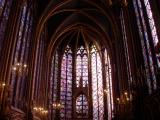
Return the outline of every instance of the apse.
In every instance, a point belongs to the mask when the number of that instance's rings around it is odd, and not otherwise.
[[[50,80],[50,104],[53,104],[53,108],[50,110],[52,119],[60,118],[61,120],[74,119],[81,119],[86,120],[90,119],[97,120],[102,120],[106,119],[110,120],[114,117],[113,114],[114,107],[113,106],[113,102],[112,79],[112,71],[110,59],[107,48],[103,46],[98,42],[96,40],[86,39],[85,33],[81,30],[77,30],[72,34],[64,39],[55,50],[52,59],[51,73]]]

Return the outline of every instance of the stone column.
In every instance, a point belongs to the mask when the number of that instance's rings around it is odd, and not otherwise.
[[[23,6],[23,1],[15,0],[12,2],[11,11],[9,15],[8,24],[7,23],[6,33],[4,41],[5,41],[3,46],[2,48],[0,62],[0,82],[4,84],[4,88],[2,92],[0,93],[1,95],[0,104],[1,102],[0,109],[1,113],[3,114],[3,113],[7,107],[6,105],[8,97],[9,97],[8,91],[9,87],[8,88],[9,84],[10,76],[12,68],[12,64],[14,53],[14,49],[15,51],[18,29],[20,22],[20,12]]]

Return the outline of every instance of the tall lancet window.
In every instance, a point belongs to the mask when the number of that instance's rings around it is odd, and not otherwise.
[[[89,86],[88,85],[88,60],[87,53],[86,49],[82,46],[78,49],[77,53],[76,66],[76,86],[79,87],[80,87],[80,82],[82,82],[82,86],[85,87]]]
[[[144,0],[144,2],[146,9],[147,15],[149,22],[150,27],[152,36],[153,37],[153,41],[154,45],[157,45],[158,41],[158,38],[156,30],[155,24],[152,13],[151,8],[149,1],[150,0]]]
[[[64,53],[62,60],[61,69],[61,81],[60,96],[60,102],[62,105],[62,109],[60,111],[60,115],[61,119],[66,119],[64,120],[71,118],[72,110],[72,52],[70,47],[68,46],[67,46]]]
[[[157,87],[157,85],[155,75],[153,59],[153,51],[151,51],[151,48],[156,46],[158,42],[158,39],[155,25],[152,13],[151,8],[149,1],[150,0],[139,1],[141,0],[134,0],[133,2],[135,9],[135,11],[137,19],[137,24],[139,29],[139,33],[140,35],[142,48],[144,59],[145,66],[146,70],[145,69],[146,75],[148,86],[149,93],[151,93],[153,89],[156,89]],[[148,32],[147,24],[149,23],[149,25],[151,33]],[[149,38],[149,34],[151,34],[152,38],[152,39]],[[157,58],[158,65],[159,67],[158,55]],[[145,8],[147,9],[143,9],[143,5]],[[146,19],[145,12],[147,16],[147,18]],[[153,43],[153,47],[152,45]]]
[[[1,48],[3,44],[5,37],[4,39],[5,35],[5,32],[7,25],[8,20],[11,7],[12,3],[12,0],[0,0],[0,50],[1,52]]]
[[[19,15],[20,20],[19,23],[18,28],[18,32],[16,36],[16,43],[14,51],[14,53],[12,65],[12,72],[10,80],[10,84],[13,88],[12,101],[12,105],[17,108],[22,109],[23,109],[25,98],[25,93],[28,71],[28,65],[27,65],[29,58],[29,47],[31,42],[32,30],[32,26],[33,20],[31,12],[32,10],[33,5],[28,5],[26,1],[23,5]]]
[[[157,45],[159,40],[158,39],[157,31],[156,28],[154,20],[153,15],[149,1],[150,0],[144,0],[144,2],[146,10],[149,23],[151,31],[153,41],[154,47]],[[158,54],[156,55],[158,64],[159,68],[160,66],[160,61],[157,59],[160,57],[160,53],[158,56]]]
[[[59,58],[57,50],[56,52],[52,59],[51,75],[50,78],[50,92],[51,90],[50,99],[50,104],[52,104],[52,105],[56,103],[57,101],[57,97],[58,87],[57,89],[58,85],[57,82],[58,84],[58,76],[59,70],[58,72],[59,68],[58,70],[58,63],[59,65],[58,61],[59,59],[57,58]],[[50,111],[52,116],[51,115],[52,120],[54,116],[55,118],[56,109],[53,107],[52,111]]]
[[[111,120],[113,117],[113,103],[112,84],[111,67],[110,58],[107,52],[107,50],[103,51],[97,49],[95,45],[93,45],[89,48],[89,52],[87,52],[87,49],[82,45],[77,47],[77,49],[72,51],[72,46],[67,45],[61,58],[60,52],[56,52],[53,58],[51,72],[51,83],[50,87],[51,95],[51,104],[54,103],[60,102],[60,112],[54,112],[57,110],[53,107],[52,111],[51,112],[52,119],[54,118],[58,118],[59,120],[59,115],[61,120],[80,119],[89,120],[87,119],[99,120],[103,120],[107,118],[108,116],[108,120]],[[103,98],[107,98],[106,102]],[[102,66],[104,66],[103,71],[102,70]],[[60,68],[57,66],[61,65],[61,67]],[[58,79],[60,76],[60,80]],[[60,93],[59,95],[59,91],[60,89]],[[58,115],[56,114],[61,113]],[[57,62],[60,61],[60,63]]]
[[[104,113],[104,101],[103,97],[104,99],[103,92],[103,87],[102,72],[102,61],[100,57],[100,55],[95,46],[93,45],[91,48],[91,63],[92,79],[92,92],[93,108],[93,120],[103,120],[104,118],[103,119]]]
[[[25,62],[21,59],[23,59],[24,49],[25,39],[23,39],[23,34],[26,15],[26,3],[22,10],[20,16],[21,20],[20,22],[19,31],[17,37],[16,49],[15,50],[13,64],[13,70],[12,75],[11,84],[13,87],[13,95],[12,99],[13,98],[12,102],[13,106],[18,107],[17,104],[21,103],[16,101],[20,100],[18,99],[20,98],[17,98],[20,91],[19,88],[20,90],[20,86],[21,78],[24,77],[24,74],[22,74],[23,70],[25,70],[26,62],[25,64],[22,62]]]

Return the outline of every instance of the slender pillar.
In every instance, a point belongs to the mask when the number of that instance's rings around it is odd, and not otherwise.
[[[4,88],[3,92],[1,92],[1,97],[0,101],[1,105],[1,112],[4,112],[4,110],[7,106],[8,102],[7,103],[8,97],[8,92],[10,88],[9,87],[9,80],[12,68],[12,64],[14,53],[16,42],[17,39],[16,38],[18,32],[18,28],[20,21],[20,11],[22,10],[23,2],[24,1],[14,0],[11,7],[11,13],[10,13],[8,22],[7,27],[4,43],[1,53],[0,64],[0,79],[1,83],[5,83],[7,85]]]

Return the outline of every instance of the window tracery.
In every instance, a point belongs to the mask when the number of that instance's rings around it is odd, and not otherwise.
[[[64,53],[62,60],[61,69],[61,79],[60,94],[60,103],[61,103],[63,107],[60,111],[60,115],[61,119],[67,119],[71,118],[72,110],[72,52],[70,46],[67,46]]]
[[[103,88],[102,72],[102,68],[101,59],[99,53],[97,51],[96,47],[93,45],[91,48],[91,61],[92,77],[92,91],[93,107],[93,119],[96,120],[103,120],[104,118],[103,119],[104,113],[104,99],[103,90],[104,86]]]
[[[95,45],[93,45],[90,49],[90,54],[87,53],[87,51],[84,46],[79,46],[75,52],[76,59],[73,59],[74,51],[72,51],[70,46],[68,45],[67,45],[64,51],[64,52],[61,63],[61,72],[54,72],[56,67],[54,62],[54,70],[52,70],[51,74],[54,81],[52,85],[52,89],[53,95],[58,96],[58,94],[54,88],[59,89],[55,86],[58,86],[53,76],[60,73],[60,102],[61,106],[60,111],[60,119],[65,120],[63,119],[79,118],[88,119],[89,117],[89,111],[94,111],[93,112],[92,114],[94,120],[103,120],[105,115],[103,114],[105,113],[104,108],[107,107],[103,104],[107,104],[108,107],[105,109],[108,109],[108,116],[109,120],[113,117],[113,104],[112,83],[111,70],[110,59],[107,52],[98,51]],[[104,80],[102,77],[102,59],[100,56],[100,52],[105,55],[104,56],[105,64],[106,66],[105,71],[106,76]],[[109,102],[104,103],[104,95],[108,96],[107,97],[107,101]],[[89,87],[89,74],[92,74],[91,75],[91,83]],[[54,99],[52,96],[52,103],[54,103],[59,99]],[[90,92],[92,93],[92,97],[88,97],[88,93]],[[104,90],[108,90],[108,94],[104,94]],[[75,75],[75,79],[74,77],[73,68],[74,68],[76,73]],[[104,87],[103,82],[106,81],[106,88]],[[93,108],[92,110],[91,110],[90,106],[92,104]],[[92,103],[88,102],[92,99]],[[55,54],[54,59],[56,59],[56,55]],[[89,63],[89,56],[91,61]],[[75,69],[73,66],[75,62]],[[89,69],[91,69],[90,73],[89,73]],[[89,91],[90,88],[93,91]],[[87,94],[82,94],[85,92]],[[53,108],[54,112],[56,111]],[[74,110],[75,107],[75,112]]]
[[[77,117],[80,118],[86,118],[88,115],[88,104],[87,97],[83,94],[81,94],[77,97],[76,102],[76,109]]]
[[[82,77],[83,82],[82,80],[82,86],[85,87],[88,85],[88,60],[87,53],[86,49],[82,46],[78,49],[77,53],[76,64],[76,83],[78,88],[80,85],[80,81]]]

